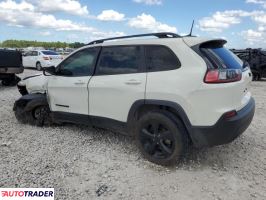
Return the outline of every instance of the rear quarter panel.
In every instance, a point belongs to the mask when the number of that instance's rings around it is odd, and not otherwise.
[[[202,58],[197,54],[190,48],[181,40],[177,40],[176,42],[166,41],[163,43],[166,45],[176,54],[179,59],[181,63],[181,67],[178,69],[169,71],[151,72],[147,74],[146,99],[152,99],[170,101],[174,102],[178,104],[183,108],[192,124],[196,123],[197,119],[195,115],[195,108],[202,103],[195,99],[193,94],[197,92],[201,86],[204,76],[206,72],[206,65]]]
[[[181,63],[181,68],[174,70],[148,73],[147,78],[146,95],[146,99],[152,99],[170,101],[177,103],[184,109],[189,119],[192,126],[213,126],[220,118],[223,114],[229,111],[234,110],[238,111],[242,108],[249,102],[251,95],[248,89],[248,86],[250,82],[250,77],[248,77],[248,71],[243,73],[242,80],[237,82],[218,84],[208,84],[204,83],[204,79],[207,69],[206,63],[199,55],[183,42],[175,42],[167,43],[167,46],[171,48],[178,57]]]

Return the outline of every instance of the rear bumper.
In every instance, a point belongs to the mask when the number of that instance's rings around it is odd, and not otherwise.
[[[190,132],[191,137],[195,146],[200,147],[209,146],[207,147],[220,145],[232,142],[235,139],[240,135],[247,129],[251,122],[253,118],[255,111],[255,102],[253,98],[252,97],[250,101],[242,110],[238,111],[236,116],[229,119],[226,119],[223,115],[214,126],[208,127],[192,127],[191,131]]]
[[[19,77],[14,74],[1,74],[0,72],[0,80],[15,80],[13,79],[21,80]]]
[[[14,74],[18,74],[23,73],[24,69],[24,67],[20,66],[22,67],[0,67],[0,74],[3,74],[1,75],[5,74],[9,75]]]

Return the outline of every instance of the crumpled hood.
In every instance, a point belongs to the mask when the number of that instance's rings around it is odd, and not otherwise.
[[[23,78],[22,80],[26,80],[31,78],[43,75],[44,74],[40,73],[38,74],[37,74],[29,76]]]
[[[27,91],[30,93],[46,93],[47,90],[48,76],[44,76],[43,74],[37,74],[32,76],[26,77],[19,82],[18,85],[22,86],[26,86]]]

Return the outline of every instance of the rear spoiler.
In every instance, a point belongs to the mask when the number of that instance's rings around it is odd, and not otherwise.
[[[206,44],[206,46],[210,45],[214,46],[213,45],[217,46],[216,45],[222,46],[227,43],[227,41],[223,39],[212,39],[206,38],[190,37],[184,37],[183,40],[189,47],[200,46],[202,47],[203,45],[205,46]]]
[[[213,40],[207,39],[209,40],[203,40],[196,42],[191,42],[191,41],[190,39],[190,44],[185,43],[192,49],[196,52],[196,53],[202,57],[203,56],[201,52],[201,48],[220,48],[224,46],[227,42],[226,40],[222,39],[211,39]]]

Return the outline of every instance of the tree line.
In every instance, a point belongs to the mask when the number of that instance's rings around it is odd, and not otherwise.
[[[72,43],[60,42],[44,42],[38,41],[20,40],[6,40],[1,43],[0,42],[0,47],[5,48],[18,48],[35,47],[53,48],[79,48],[85,45],[84,43],[76,42]]]

